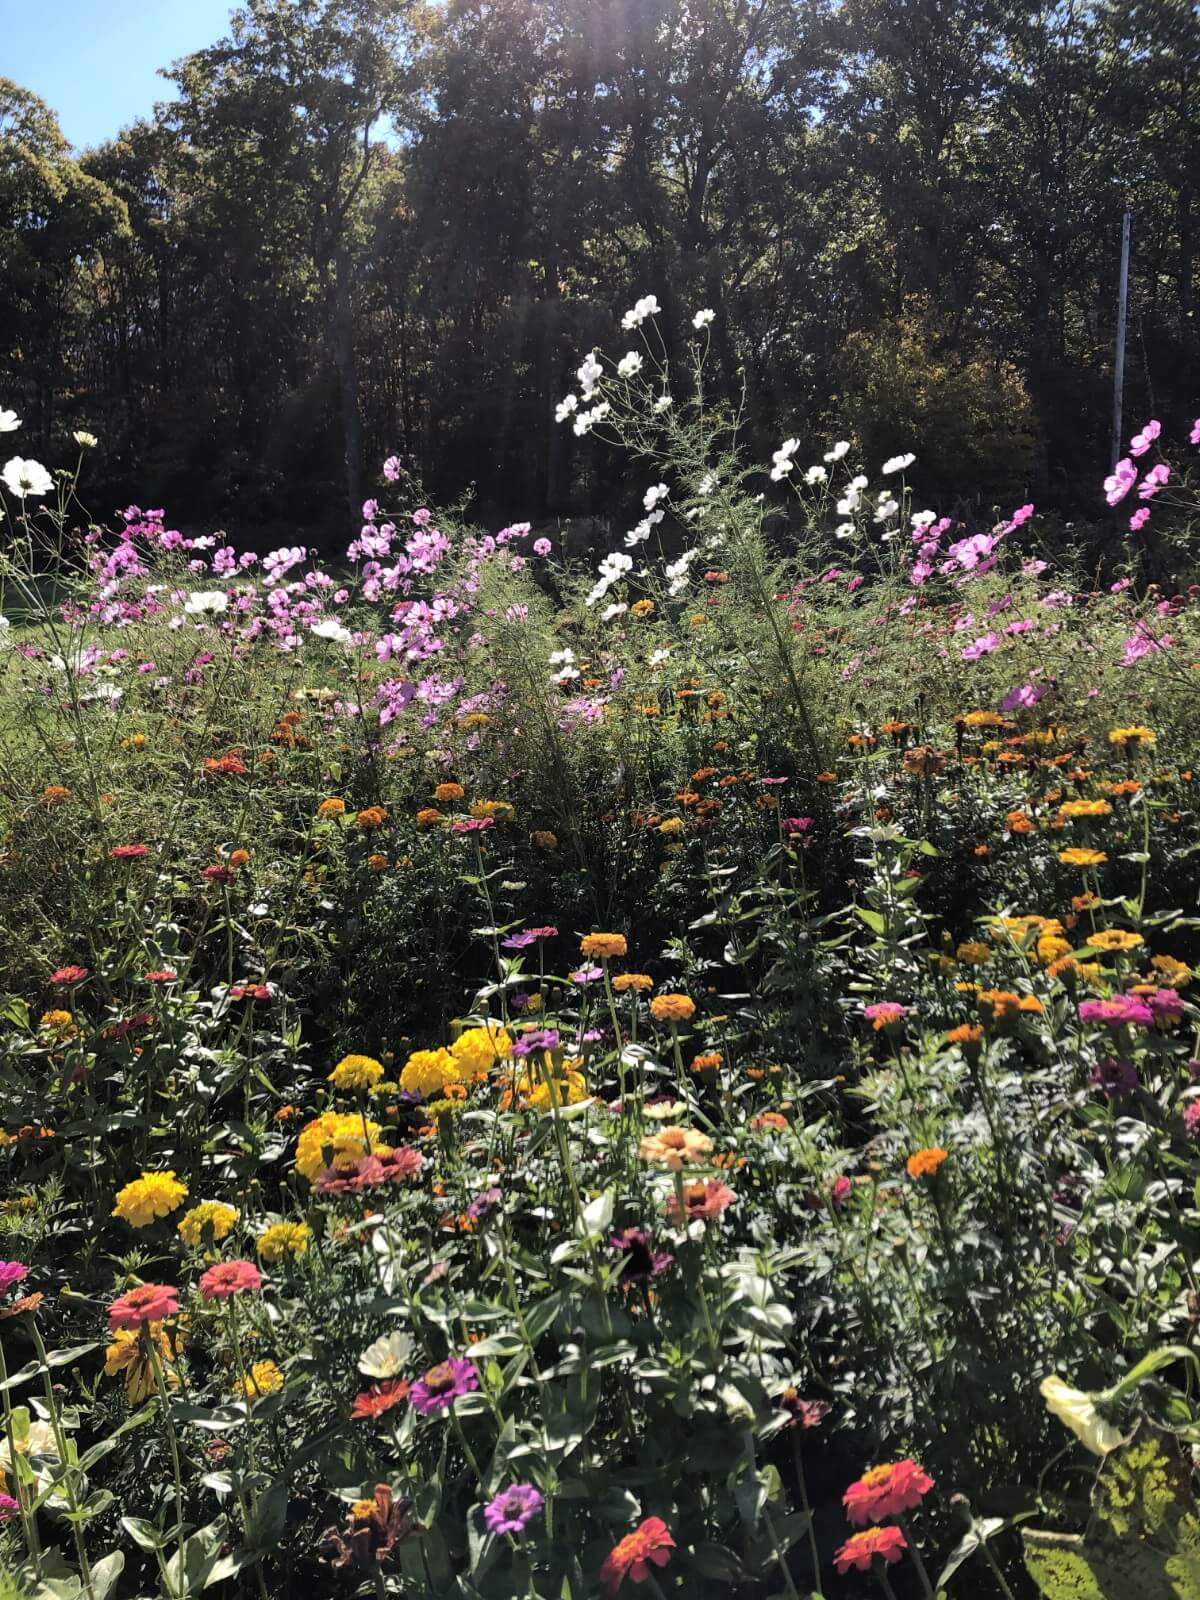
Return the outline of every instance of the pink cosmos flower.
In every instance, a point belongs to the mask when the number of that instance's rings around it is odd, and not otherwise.
[[[1168,482],[1170,475],[1170,467],[1165,463],[1159,463],[1152,467],[1146,475],[1138,492],[1141,499],[1146,500],[1152,498]]]
[[[1189,437],[1189,443],[1193,445],[1200,445],[1200,417],[1194,421]]]
[[[1134,512],[1129,520],[1130,531],[1137,532],[1149,521],[1150,511],[1148,507],[1141,507]]]
[[[15,1261],[0,1261],[0,1295],[28,1276],[29,1270],[28,1266]]]
[[[990,632],[978,638],[960,652],[961,658],[965,661],[976,661],[995,650],[1000,642],[999,636],[994,632]]]
[[[1112,474],[1104,479],[1104,486],[1106,501],[1110,506],[1114,506],[1124,499],[1137,480],[1138,472],[1129,459],[1125,458],[1116,464]]]
[[[242,1259],[218,1264],[208,1269],[201,1277],[199,1286],[202,1299],[206,1301],[229,1298],[241,1292],[259,1290],[262,1285],[262,1276],[252,1263]]]
[[[447,1409],[458,1397],[479,1389],[479,1380],[475,1367],[469,1360],[452,1358],[429,1369],[422,1378],[412,1385],[410,1398],[413,1408],[425,1416]]]
[[[1150,448],[1152,444],[1161,434],[1161,423],[1155,419],[1151,419],[1140,432],[1134,435],[1130,445],[1130,455],[1137,457],[1144,455]]]

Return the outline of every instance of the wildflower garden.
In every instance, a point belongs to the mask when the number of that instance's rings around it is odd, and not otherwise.
[[[1200,1428],[1200,1033],[1197,1026],[1200,589],[1187,583],[1196,444],[1147,422],[1096,497],[1106,547],[1085,557],[1025,504],[975,526],[923,510],[920,459],[871,460],[837,439],[810,465],[792,438],[760,465],[703,389],[713,314],[695,309],[687,359],[668,369],[647,295],[557,408],[562,427],[624,448],[646,513],[604,553],[518,523],[490,533],[408,500],[389,459],[344,557],[241,549],[135,506],[101,525],[86,508],[89,435],[59,471],[24,458],[8,411],[0,671],[0,1399],[0,1597],[11,1600],[389,1595],[453,1600],[967,1595],[1102,1600],[1200,1595],[1200,1522],[1191,1463]]]

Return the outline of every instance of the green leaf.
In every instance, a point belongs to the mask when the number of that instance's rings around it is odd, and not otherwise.
[[[885,917],[881,913],[859,906],[855,906],[854,910],[859,919],[878,936],[883,936],[886,932],[887,925]]]

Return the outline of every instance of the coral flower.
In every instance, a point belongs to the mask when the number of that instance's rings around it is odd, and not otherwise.
[[[634,1583],[642,1583],[649,1576],[651,1565],[660,1568],[666,1566],[670,1558],[669,1552],[675,1548],[675,1542],[664,1522],[655,1516],[644,1520],[637,1529],[620,1540],[601,1565],[599,1576],[600,1581],[610,1596],[615,1595],[628,1575]]]
[[[148,853],[148,846],[141,843],[134,843],[111,847],[108,853],[111,860],[130,860],[144,858]]]
[[[667,1208],[668,1218],[675,1223],[690,1222],[694,1220],[710,1220],[718,1216],[737,1200],[734,1192],[717,1179],[683,1186],[683,1208],[681,1213],[678,1196],[672,1196]]]
[[[884,1001],[865,1006],[863,1014],[865,1019],[872,1022],[874,1030],[878,1032],[902,1022],[908,1016],[908,1008],[896,1002]]]
[[[709,1137],[693,1129],[682,1127],[669,1127],[659,1133],[643,1137],[640,1144],[640,1155],[643,1160],[665,1166],[671,1170],[679,1172],[685,1164],[695,1165],[713,1149],[713,1142]]]
[[[865,1572],[870,1571],[874,1557],[880,1556],[886,1564],[896,1564],[908,1546],[902,1531],[895,1526],[871,1528],[853,1535],[834,1554],[836,1570],[843,1576],[852,1569]]]
[[[351,1413],[353,1420],[378,1419],[404,1400],[409,1394],[410,1386],[406,1380],[393,1379],[374,1386],[356,1396]]]
[[[850,1486],[843,1497],[847,1518],[853,1526],[860,1527],[898,1515],[919,1505],[924,1496],[933,1486],[933,1481],[914,1460],[905,1459],[900,1462],[875,1466]]]
[[[89,976],[89,969],[78,965],[67,965],[53,972],[49,979],[50,985],[58,987],[74,985],[83,981]]]
[[[261,1290],[263,1280],[257,1268],[249,1262],[242,1259],[217,1264],[206,1271],[201,1277],[199,1285],[201,1296],[205,1301],[230,1298],[240,1292]]]
[[[422,1379],[412,1385],[410,1397],[413,1407],[424,1416],[449,1408],[458,1397],[478,1389],[479,1381],[475,1367],[470,1361],[452,1358],[429,1369]]]
[[[948,1152],[943,1147],[927,1147],[916,1152],[907,1159],[906,1168],[910,1176],[917,1178],[935,1175],[948,1156]]]
[[[108,1308],[109,1324],[113,1332],[123,1329],[138,1330],[143,1324],[161,1322],[164,1318],[177,1314],[179,1309],[176,1289],[167,1286],[152,1284],[141,1284],[113,1301]]]

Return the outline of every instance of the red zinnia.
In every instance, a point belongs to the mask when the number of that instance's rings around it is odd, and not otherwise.
[[[50,975],[49,983],[53,986],[67,986],[81,982],[89,976],[89,969],[78,965],[67,965],[57,970]]]
[[[906,1459],[899,1462],[874,1467],[849,1487],[842,1499],[851,1525],[862,1527],[869,1522],[877,1523],[917,1506],[933,1485],[933,1481],[914,1460]]]
[[[663,1521],[655,1516],[644,1520],[638,1528],[620,1541],[601,1565],[599,1576],[600,1581],[610,1595],[615,1595],[627,1575],[636,1583],[642,1583],[649,1575],[649,1564],[662,1568],[668,1563],[670,1550],[675,1548],[675,1542]]]
[[[199,1286],[202,1298],[207,1301],[228,1298],[242,1291],[256,1291],[262,1287],[261,1274],[251,1262],[241,1260],[220,1263],[210,1268],[202,1275]]]
[[[144,974],[145,981],[152,983],[166,983],[174,980],[178,974],[172,969],[157,969]]]
[[[835,1552],[835,1563],[838,1573],[843,1576],[852,1568],[865,1572],[870,1570],[874,1556],[879,1556],[888,1564],[896,1564],[901,1558],[902,1552],[908,1548],[906,1540],[901,1530],[894,1526],[871,1528],[853,1535]]]
[[[353,1419],[377,1419],[404,1400],[408,1395],[410,1386],[407,1380],[393,1378],[359,1394],[354,1401],[351,1414]]]
[[[204,869],[202,875],[205,880],[226,886],[231,885],[237,880],[237,873],[233,868],[219,864],[214,864]]]
[[[110,1327],[114,1332],[125,1329],[136,1331],[145,1323],[159,1322],[178,1313],[179,1308],[176,1290],[168,1285],[142,1284],[116,1299],[108,1308]]]
[[[148,853],[148,846],[140,843],[113,846],[108,853],[109,857],[114,860],[130,860],[145,857]]]

